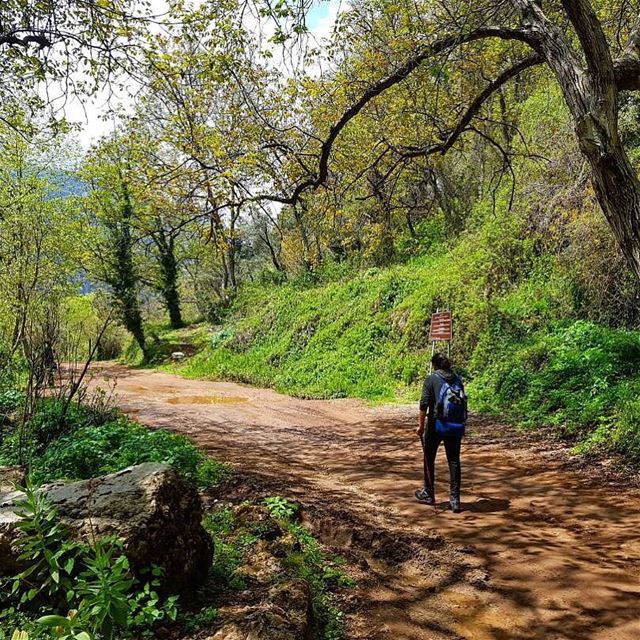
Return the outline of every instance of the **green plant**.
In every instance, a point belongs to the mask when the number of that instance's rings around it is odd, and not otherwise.
[[[320,637],[324,640],[338,640],[344,636],[343,612],[335,605],[331,589],[335,587],[347,588],[355,586],[355,582],[338,567],[345,561],[337,556],[329,556],[323,552],[317,539],[301,524],[294,519],[300,508],[295,504],[280,496],[271,496],[262,501],[272,516],[298,540],[300,550],[291,552],[285,559],[285,565],[308,583],[311,591],[314,615],[320,626]]]
[[[37,624],[46,629],[50,629],[54,637],[60,640],[92,640],[92,635],[83,629],[83,622],[78,615],[78,611],[72,609],[67,616],[63,616],[50,614],[42,617],[37,620]]]
[[[24,394],[20,389],[13,387],[9,387],[0,389],[0,415],[9,413],[16,410],[24,401]]]
[[[41,483],[61,479],[77,480],[118,471],[129,466],[146,462],[160,462],[171,464],[183,476],[201,488],[205,488],[221,482],[228,476],[230,470],[227,466],[209,458],[186,437],[161,430],[151,430],[122,416],[116,420],[97,426],[82,424],[71,431],[54,438],[38,453],[34,453],[31,458],[34,480]],[[0,450],[0,461],[10,465],[18,461],[17,435],[7,439]]]
[[[67,408],[63,400],[45,398],[40,400],[34,414],[28,423],[27,434],[29,446],[36,455],[44,450],[50,443],[64,435],[72,432],[90,423],[90,418],[87,411],[83,405],[73,402]]]
[[[196,471],[197,482],[196,483],[199,488],[206,488],[219,485],[230,476],[230,470],[229,466],[211,458],[205,458],[198,465]]]
[[[193,613],[184,613],[181,617],[182,626],[185,632],[190,633],[195,631],[212,623],[217,619],[219,614],[217,609],[211,606],[202,608],[199,612]]]
[[[120,541],[115,538],[104,538],[95,541],[89,548],[83,559],[85,569],[79,574],[74,589],[74,596],[80,600],[79,618],[90,623],[93,632],[106,640],[112,640],[117,627],[125,629],[129,626],[129,615],[131,608],[130,594],[135,581],[130,573],[128,559],[123,555]]]
[[[344,573],[338,566],[344,560],[335,556],[329,556],[323,553],[318,542],[310,532],[298,523],[289,523],[288,528],[300,544],[301,551],[290,554],[286,559],[286,564],[310,585],[314,617],[319,623],[320,630],[319,637],[325,640],[340,640],[344,635],[344,615],[341,609],[337,607],[331,589],[335,587],[350,588],[356,585],[355,581]]]
[[[0,640],[11,640],[13,634],[16,630],[26,635],[29,640],[50,640],[51,635],[49,631],[38,625],[34,619],[34,614],[19,610],[11,603],[11,599],[8,592],[0,592],[2,607],[0,610]]]
[[[75,581],[74,599],[79,603],[77,617],[85,629],[89,629],[94,636],[103,640],[113,640],[117,630],[126,631],[130,629],[150,629],[160,620],[175,620],[177,616],[177,596],[171,596],[162,600],[155,589],[160,583],[161,569],[155,566],[150,569],[151,579],[143,583],[131,573],[128,560],[123,553],[121,541],[113,537],[98,539],[86,549],[82,561],[84,568]]]
[[[298,506],[282,497],[276,496],[268,497],[263,500],[263,504],[265,505],[272,517],[286,521],[291,520],[296,514],[298,510]]]
[[[29,483],[25,490],[25,498],[20,504],[20,519],[15,526],[24,534],[17,540],[23,551],[19,559],[29,564],[12,582],[11,594],[22,605],[27,606],[37,601],[39,607],[73,607],[67,617],[54,613],[38,619],[39,626],[53,629],[56,636],[66,640],[89,640],[94,637],[104,640],[114,640],[116,632],[131,629],[149,629],[161,619],[174,620],[177,616],[177,596],[160,599],[156,590],[162,571],[155,566],[150,569],[150,580],[143,583],[131,573],[128,560],[123,552],[122,543],[115,537],[100,538],[87,545],[69,541],[67,531],[58,522],[56,512],[43,495]]]
[[[77,561],[78,547],[68,541],[68,532],[58,520],[56,510],[50,504],[42,493],[37,491],[30,479],[23,490],[26,497],[17,504],[20,520],[15,524],[15,528],[22,533],[17,542],[21,551],[18,560],[28,565],[12,581],[11,594],[20,594],[19,603],[25,604],[38,599],[44,599],[58,603],[68,599],[68,595],[72,590],[72,572]]]
[[[151,578],[143,583],[142,588],[137,588],[133,596],[129,614],[131,626],[135,628],[143,629],[151,627],[161,620],[176,621],[178,614],[178,596],[170,596],[162,599],[156,590],[160,585],[160,579],[162,572],[161,567],[154,566],[150,568]]]
[[[233,510],[227,507],[206,514],[203,520],[203,525],[210,534],[214,544],[215,552],[212,566],[210,570],[211,583],[215,589],[228,589],[235,590],[244,587],[244,580],[235,573],[236,569],[240,566],[247,543],[234,538],[235,528],[235,520]]]

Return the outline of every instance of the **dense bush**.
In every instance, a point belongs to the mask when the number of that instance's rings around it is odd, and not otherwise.
[[[474,361],[479,371],[471,386],[477,408],[499,413],[526,427],[553,426],[558,434],[572,437],[578,441],[580,451],[589,452],[601,447],[617,451],[640,463],[640,404],[637,399],[640,388],[640,333],[612,329],[581,321],[544,328],[525,338],[516,338],[510,343],[503,338],[494,342],[487,336]]]
[[[148,462],[161,462],[173,465],[184,477],[203,488],[219,482],[225,477],[227,470],[225,466],[209,458],[186,437],[161,430],[151,430],[121,415],[103,424],[91,423],[92,413],[81,406],[74,405],[62,433],[59,424],[58,402],[51,402],[33,418],[33,429],[29,428],[31,449],[29,457],[34,480],[38,482],[45,482],[61,479],[78,480],[118,471],[128,466]],[[18,433],[5,440],[0,449],[0,464],[14,464],[18,462]]]

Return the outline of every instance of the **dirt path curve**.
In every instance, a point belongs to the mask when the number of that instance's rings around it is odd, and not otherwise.
[[[640,492],[636,489],[621,493],[589,478],[589,474],[566,470],[557,452],[534,449],[476,419],[463,446],[463,511],[460,515],[432,510],[413,501],[413,491],[421,482],[419,443],[411,430],[415,421],[415,407],[368,407],[354,400],[309,401],[230,383],[186,380],[170,374],[109,365],[97,374],[94,384],[104,385],[103,377],[117,378],[118,404],[143,423],[189,434],[216,457],[236,464],[242,469],[280,479],[291,494],[298,492],[306,503],[339,515],[322,532],[325,538],[346,546],[356,537],[364,540],[362,531],[385,532],[397,541],[380,562],[373,553],[366,569],[376,578],[362,583],[368,605],[350,637],[397,640],[420,640],[424,638],[640,640]],[[439,499],[447,498],[447,475],[443,452],[437,465]],[[358,536],[350,529],[358,521]],[[447,543],[438,544],[439,534]]]

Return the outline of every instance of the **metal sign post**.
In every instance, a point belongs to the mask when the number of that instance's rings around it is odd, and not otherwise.
[[[430,329],[429,334],[429,339],[432,343],[432,358],[435,352],[436,342],[443,341],[447,341],[447,353],[450,357],[450,345],[453,333],[453,325],[452,314],[450,310],[442,311],[438,309],[431,317]],[[430,361],[430,374],[432,371],[432,365]]]

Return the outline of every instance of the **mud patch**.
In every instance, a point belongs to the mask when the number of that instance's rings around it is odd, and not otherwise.
[[[206,396],[194,395],[192,396],[177,396],[167,399],[166,402],[173,405],[198,405],[239,404],[248,402],[248,398],[237,396]]]

